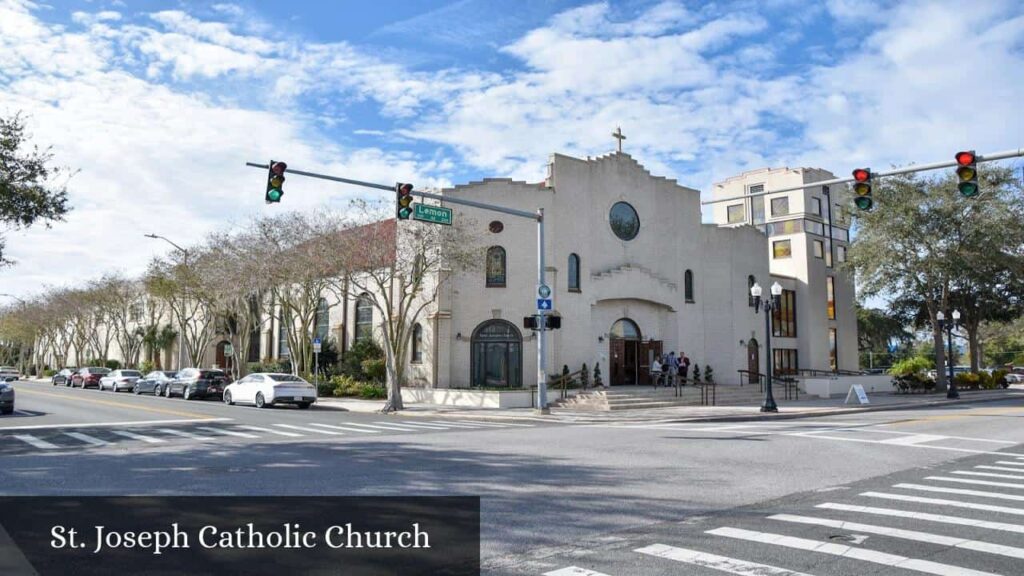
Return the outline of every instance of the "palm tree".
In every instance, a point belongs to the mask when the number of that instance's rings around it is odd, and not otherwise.
[[[176,340],[178,336],[178,332],[169,325],[164,325],[156,336],[155,343],[156,349],[168,352],[171,346]],[[157,353],[157,365],[160,365],[159,353]]]

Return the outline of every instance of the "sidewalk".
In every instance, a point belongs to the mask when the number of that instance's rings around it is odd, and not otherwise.
[[[845,398],[813,398],[796,401],[777,401],[779,413],[762,413],[759,406],[685,406],[613,411],[586,411],[552,408],[550,415],[541,415],[529,408],[515,409],[466,408],[435,405],[407,403],[400,416],[419,417],[461,417],[477,419],[512,420],[571,423],[642,422],[683,422],[777,420],[914,408],[950,406],[1013,399],[1020,400],[1024,406],[1024,385],[1015,385],[1008,389],[969,391],[961,391],[959,400],[946,400],[944,393],[920,394],[873,394],[869,396],[870,405],[844,404]],[[382,400],[319,398],[317,408],[360,412],[379,412],[385,404]]]

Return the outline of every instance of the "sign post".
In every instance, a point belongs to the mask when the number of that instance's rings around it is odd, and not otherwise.
[[[317,390],[317,394],[319,394],[318,380],[319,364],[318,358],[321,351],[321,339],[318,337],[314,337],[313,342],[312,340],[314,355],[314,385]]]

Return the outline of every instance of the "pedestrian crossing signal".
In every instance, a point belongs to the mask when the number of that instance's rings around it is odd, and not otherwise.
[[[958,178],[958,191],[965,197],[972,197],[977,196],[980,191],[977,178],[976,153],[973,150],[957,152],[956,156],[957,167],[956,172]]]
[[[867,211],[872,209],[873,205],[872,192],[872,175],[869,168],[858,168],[853,171],[852,175],[854,179],[854,203],[859,209]]]
[[[413,199],[412,193],[413,185],[409,183],[398,183],[395,185],[396,193],[396,218],[400,220],[408,220],[412,214],[412,209],[411,207]]]
[[[283,184],[285,180],[284,174],[287,168],[287,164],[283,162],[274,162],[272,159],[269,164],[268,180],[265,198],[267,204],[280,202],[283,192]]]

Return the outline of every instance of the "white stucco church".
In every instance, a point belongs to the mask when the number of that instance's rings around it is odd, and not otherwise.
[[[627,153],[618,151],[591,160],[552,154],[546,180],[538,184],[492,178],[443,190],[443,196],[479,201],[531,212],[544,208],[546,281],[553,291],[554,314],[562,317],[561,329],[548,333],[548,373],[600,364],[604,383],[614,385],[647,384],[650,361],[658,353],[683,352],[702,367],[712,366],[718,383],[738,382],[740,369],[763,373],[766,366],[764,316],[752,307],[749,288],[756,281],[766,290],[776,281],[784,287],[781,309],[776,314],[772,341],[774,366],[778,372],[812,369],[826,371],[858,368],[853,283],[846,273],[834,267],[833,244],[845,254],[849,232],[835,219],[827,264],[824,257],[826,223],[819,196],[811,189],[720,204],[709,210],[714,223],[702,223],[700,192],[651,173]],[[535,314],[537,277],[537,233],[534,221],[452,204],[455,219],[467,219],[479,225],[487,247],[486,264],[477,271],[453,275],[414,333],[407,373],[409,384],[435,388],[496,387],[529,387],[537,384],[537,335],[523,326],[523,318]],[[807,169],[768,169],[746,173],[716,185],[712,197],[726,197],[831,178],[827,171]],[[380,320],[356,299],[330,311],[331,331],[345,349],[359,334],[370,334]],[[846,197],[834,192],[831,199],[841,211]],[[430,225],[401,220],[397,227]]]

